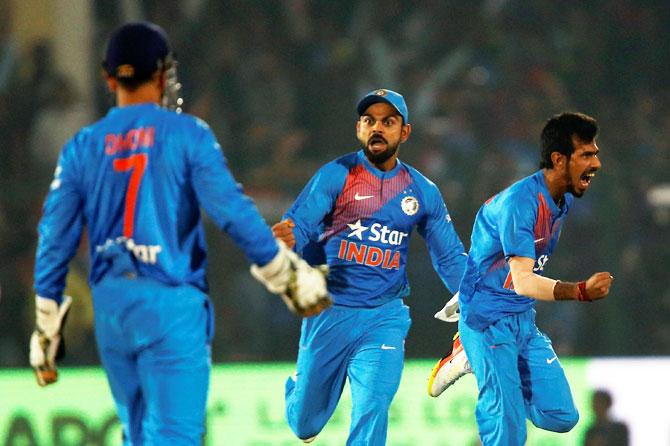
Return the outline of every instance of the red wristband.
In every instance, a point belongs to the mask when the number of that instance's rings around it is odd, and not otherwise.
[[[577,283],[578,288],[578,292],[577,299],[580,301],[592,301],[592,300],[588,295],[586,291],[586,281],[582,281]]]

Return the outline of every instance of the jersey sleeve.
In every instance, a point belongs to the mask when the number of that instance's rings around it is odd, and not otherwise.
[[[268,263],[276,254],[278,250],[277,244],[268,226],[252,200],[243,193],[242,186],[236,182],[228,167],[223,153],[214,135],[204,123],[199,122],[200,129],[198,141],[190,150],[191,179],[199,204],[221,229],[227,233],[242,250],[250,261],[262,266]]]
[[[462,243],[456,232],[445,203],[438,189],[434,184],[430,184],[425,191],[425,196],[427,209],[425,218],[421,220],[417,226],[418,233],[425,239],[432,263],[434,268],[443,282],[452,293],[458,291],[466,263],[466,254]]]
[[[284,216],[284,218],[289,218],[295,223],[294,234],[296,241],[295,250],[300,253],[310,242],[317,242],[320,235],[324,229],[326,216],[331,212],[341,191],[345,181],[346,171],[334,163],[329,163],[321,168],[310,180],[301,192],[294,203]]]
[[[497,223],[499,230],[501,246],[506,259],[515,256],[535,259],[534,223],[537,217],[537,203],[533,198],[532,194],[526,192],[522,189],[518,189],[511,192],[500,201],[497,216]]]
[[[65,286],[69,263],[76,253],[83,230],[83,198],[78,181],[81,176],[78,157],[76,155],[76,138],[73,138],[63,149],[60,155],[53,179],[43,206],[43,214],[38,226],[38,241],[36,255],[34,277],[36,294],[42,297],[53,299],[60,304]]]

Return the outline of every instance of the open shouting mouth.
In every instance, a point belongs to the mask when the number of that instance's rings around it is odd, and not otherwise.
[[[368,142],[368,146],[372,149],[379,150],[384,150],[388,143],[382,136],[376,135],[374,135],[369,138]]]
[[[596,174],[596,170],[591,170],[582,174],[580,178],[580,186],[583,188],[588,188],[592,179],[594,178]]]

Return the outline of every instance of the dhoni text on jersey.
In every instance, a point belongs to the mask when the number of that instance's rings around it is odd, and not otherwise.
[[[112,155],[128,151],[134,151],[140,148],[149,148],[154,145],[155,135],[155,127],[138,127],[130,130],[124,134],[116,134],[110,133],[105,135],[105,154]]]

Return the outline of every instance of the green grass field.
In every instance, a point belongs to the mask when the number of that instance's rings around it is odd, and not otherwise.
[[[60,380],[55,386],[40,388],[36,385],[31,371],[27,369],[0,371],[0,446],[33,446],[120,445],[120,431],[103,371],[97,368],[70,368],[61,370]],[[213,370],[209,397],[206,444],[210,446],[226,445],[237,446],[274,446],[302,444],[292,434],[284,420],[283,388],[286,377],[293,372],[293,363],[265,364],[218,365]],[[432,361],[407,361],[400,389],[391,407],[388,446],[468,446],[478,444],[474,413],[476,398],[476,386],[473,375],[466,376],[439,398],[432,399],[426,394],[427,377],[433,365]],[[552,434],[529,426],[529,445],[578,445],[591,416],[588,407],[589,389],[583,379],[586,360],[563,360],[582,418],[576,429],[567,434]],[[334,415],[314,444],[318,446],[341,446],[346,442],[351,404],[349,390],[345,388],[343,397]]]

